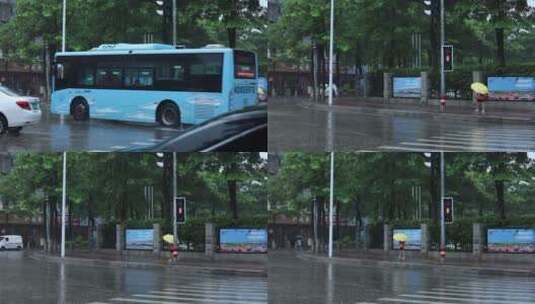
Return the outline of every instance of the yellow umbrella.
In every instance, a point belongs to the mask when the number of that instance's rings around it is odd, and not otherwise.
[[[408,236],[406,234],[400,233],[396,233],[395,235],[394,233],[393,239],[400,242],[406,242],[408,240]]]
[[[163,240],[168,243],[170,244],[174,243],[174,236],[170,234],[167,234],[163,236]]]
[[[487,86],[482,83],[476,82],[471,85],[471,89],[476,93],[485,95],[489,94],[489,91]]]

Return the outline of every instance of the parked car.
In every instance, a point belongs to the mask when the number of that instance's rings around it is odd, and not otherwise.
[[[33,97],[23,96],[4,86],[0,86],[0,135],[1,135],[9,131],[11,133],[18,134],[24,126],[32,125],[38,123],[41,118],[41,110],[39,98]]]
[[[23,240],[21,236],[17,235],[3,235],[5,236],[0,236],[0,250],[22,250],[23,248]]]

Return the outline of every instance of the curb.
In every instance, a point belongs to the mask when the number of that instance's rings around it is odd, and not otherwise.
[[[222,267],[213,267],[201,265],[181,264],[183,265],[172,265],[152,263],[128,261],[111,261],[99,259],[95,259],[75,257],[66,257],[62,260],[59,256],[51,256],[39,253],[29,253],[28,257],[35,260],[57,263],[63,262],[70,265],[78,265],[82,264],[84,265],[99,266],[123,268],[149,269],[168,270],[173,270],[186,269],[206,271],[212,274],[219,275],[253,276],[256,277],[267,277],[267,270],[265,269],[260,270],[252,269],[245,269]]]
[[[535,269],[530,270],[505,268],[489,268],[477,266],[465,266],[449,264],[436,264],[412,262],[405,262],[381,260],[381,261],[371,259],[359,258],[353,258],[335,257],[332,262],[336,264],[348,264],[360,266],[394,266],[402,268],[415,269],[433,269],[448,270],[475,273],[485,275],[511,275],[525,277],[535,277]],[[329,259],[326,257],[309,254],[303,254],[297,258],[317,261],[325,263],[330,263]]]
[[[333,105],[334,109],[345,110],[351,110],[349,111],[365,114],[393,114],[402,115],[407,117],[420,118],[427,118],[440,119],[446,117],[451,117],[451,118],[463,121],[472,121],[496,123],[510,123],[526,125],[527,124],[535,124],[535,118],[514,117],[516,118],[488,115],[478,115],[468,114],[452,113],[444,112],[446,113],[428,112],[419,110],[415,111],[399,109],[366,107],[361,105],[348,106],[350,105],[337,105]],[[299,106],[310,109],[314,108],[325,111],[329,110],[328,105],[314,103],[307,101],[300,101]]]

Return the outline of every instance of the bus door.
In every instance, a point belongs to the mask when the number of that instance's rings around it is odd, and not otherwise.
[[[231,105],[232,110],[237,110],[249,106],[255,105],[257,102],[257,69],[256,56],[253,52],[239,51],[234,51],[234,76],[235,80],[234,89],[232,96]]]

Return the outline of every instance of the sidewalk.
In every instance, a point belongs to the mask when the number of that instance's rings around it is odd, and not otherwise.
[[[335,254],[333,261],[336,263],[367,266],[389,266],[409,268],[441,269],[457,271],[463,271],[476,272],[482,274],[513,275],[535,277],[535,262],[527,264],[522,262],[514,263],[508,263],[489,261],[481,261],[465,260],[446,256],[443,262],[439,259],[422,257],[417,254],[412,256],[409,251],[404,262],[399,260],[397,251],[393,251],[390,255],[382,254],[375,252],[353,251],[345,251]],[[320,255],[309,253],[304,253],[301,258],[329,263],[329,259],[324,255]]]
[[[74,251],[67,251],[64,263],[100,266],[123,267],[154,269],[181,269],[188,268],[208,272],[215,274],[257,276],[267,276],[266,265],[262,263],[229,261],[221,261],[211,260],[204,258],[200,258],[181,256],[176,265],[170,265],[168,258],[163,254],[159,255],[131,255],[110,251],[97,251],[78,250]],[[42,251],[33,251],[29,253],[29,257],[37,260],[53,262],[59,262],[62,260],[57,253],[51,254],[47,254]]]
[[[432,100],[425,104],[421,104],[419,100],[392,98],[389,102],[385,102],[383,98],[374,97],[366,98],[359,98],[342,97],[334,99],[333,103],[335,110],[349,110],[369,114],[393,114],[414,117],[426,117],[441,118],[448,117],[461,120],[480,121],[498,123],[525,123],[535,124],[535,104],[531,104],[527,102],[487,102],[485,105],[486,114],[480,114],[475,112],[475,108],[471,101],[465,100],[451,100],[447,102],[445,113],[441,112],[438,100]],[[309,99],[305,98],[294,99],[297,100],[304,106],[324,110],[328,110],[328,105],[324,103],[315,103]]]

